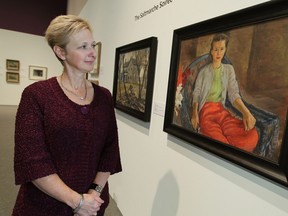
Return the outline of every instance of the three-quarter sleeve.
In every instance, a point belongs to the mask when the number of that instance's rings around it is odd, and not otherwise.
[[[52,162],[46,145],[45,144],[45,137],[43,117],[43,111],[41,105],[41,97],[37,97],[37,95],[34,90],[35,86],[30,86],[23,91],[22,95],[16,115],[15,130],[14,168],[15,178],[15,183],[20,184],[34,180],[38,178],[46,176],[55,173],[55,169]]]
[[[110,172],[112,174],[117,173],[122,171],[122,168],[120,158],[119,141],[117,124],[115,114],[115,112],[112,99],[110,92],[106,91],[107,108],[110,112],[109,116],[110,116],[109,120],[110,124],[108,133],[106,139],[104,148],[102,152],[101,157],[99,162],[98,171],[106,172]]]

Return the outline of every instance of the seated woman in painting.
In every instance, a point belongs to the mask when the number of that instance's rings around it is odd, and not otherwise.
[[[224,34],[216,34],[211,43],[210,54],[212,62],[202,68],[197,77],[193,94],[193,108],[191,121],[193,129],[198,131],[202,134],[212,138],[250,152],[252,152],[258,143],[258,133],[255,127],[256,120],[242,100],[239,91],[234,69],[231,64],[223,64],[222,60],[226,53],[229,40],[228,36]],[[242,119],[237,118],[234,116],[226,109],[225,104],[227,98],[232,104],[242,115]]]

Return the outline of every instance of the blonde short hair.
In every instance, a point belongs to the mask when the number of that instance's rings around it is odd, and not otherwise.
[[[49,45],[52,49],[56,45],[64,49],[69,42],[69,39],[71,35],[80,31],[80,30],[87,29],[92,32],[92,31],[91,27],[87,21],[77,16],[73,15],[60,15],[53,19],[50,23],[45,33],[45,37]]]

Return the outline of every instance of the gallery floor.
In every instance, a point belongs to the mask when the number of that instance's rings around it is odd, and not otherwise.
[[[14,181],[13,165],[14,143],[14,131],[15,115],[17,110],[17,106],[0,106],[0,186],[1,184],[0,191],[0,216],[6,216],[11,215],[14,204],[18,190],[18,186],[15,186]],[[106,211],[105,216],[122,216],[122,215],[117,206],[114,200],[110,197],[111,201]]]

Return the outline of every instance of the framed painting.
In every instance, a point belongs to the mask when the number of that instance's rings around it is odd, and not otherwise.
[[[87,72],[86,78],[91,81],[95,81],[99,79],[99,74],[90,72],[88,74]]]
[[[114,77],[113,90],[113,100],[116,108],[134,117],[146,122],[150,122],[152,99],[153,93],[154,77],[156,60],[157,46],[157,37],[151,37],[120,47],[116,48]]]
[[[287,137],[288,75],[287,65],[288,59],[288,1],[271,1],[188,26],[174,30],[173,37],[171,59],[164,124],[163,130],[168,133],[225,159],[272,180],[276,183],[288,187]]]
[[[19,71],[20,67],[20,62],[21,61],[17,60],[6,59],[6,69],[9,70],[15,71]]]
[[[97,42],[96,45],[95,50],[96,48],[96,58],[95,62],[94,69],[91,73],[93,73],[97,75],[98,76],[100,71],[100,67],[101,55],[102,44],[101,42]]]
[[[6,72],[6,82],[9,83],[19,83],[20,81],[20,74],[17,72]]]
[[[100,68],[101,52],[102,44],[101,42],[97,42],[95,47],[96,53],[96,57],[94,67],[92,71],[88,73],[87,72],[87,76],[86,78],[91,81],[98,81],[99,78]]]
[[[29,69],[29,79],[34,80],[46,80],[47,78],[47,69],[48,71],[47,67],[35,66],[31,66],[30,64]]]

